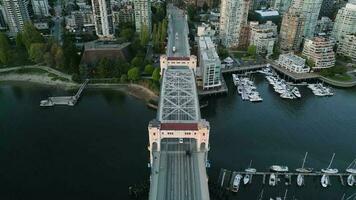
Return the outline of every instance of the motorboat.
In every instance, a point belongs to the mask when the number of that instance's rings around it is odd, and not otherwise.
[[[292,90],[292,92],[296,97],[301,98],[301,94],[298,88],[296,87],[295,86]]]
[[[252,173],[256,173],[257,170],[254,168],[248,168],[244,170],[247,172]]]
[[[298,174],[297,179],[297,185],[300,186],[304,185],[304,175],[302,174]]]
[[[243,177],[239,174],[237,174],[234,179],[233,184],[232,191],[234,192],[238,192],[240,184],[240,182],[242,178]]]
[[[279,172],[288,172],[289,170],[288,166],[273,165],[270,167],[271,172],[272,171]]]
[[[350,187],[351,186],[355,185],[356,179],[355,181],[355,176],[352,174],[350,174],[347,178],[347,183]]]
[[[306,152],[303,160],[302,166],[301,168],[297,168],[296,171],[302,173],[309,173],[313,171],[313,168],[305,168],[305,164],[308,153],[309,152]]]
[[[54,105],[54,103],[49,99],[45,99],[47,100],[41,100],[40,102],[40,106],[43,107],[49,107]]]
[[[294,99],[294,95],[289,92],[285,92],[281,94],[280,97],[286,99]]]
[[[275,186],[277,182],[277,179],[275,174],[273,173],[271,173],[269,180],[269,185],[271,186]]]
[[[322,187],[326,188],[326,186],[327,188],[330,183],[330,180],[328,175],[324,174],[323,174],[321,179],[321,183]]]
[[[250,182],[251,176],[250,174],[245,174],[245,177],[244,175],[243,181],[244,185],[248,184]]]
[[[326,169],[322,169],[320,170],[324,173],[330,174],[334,174],[338,173],[338,169],[335,168],[335,169],[330,168],[332,164],[333,160],[335,156],[335,153],[333,153],[333,155],[327,168]]]

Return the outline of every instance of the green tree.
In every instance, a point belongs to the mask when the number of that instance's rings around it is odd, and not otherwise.
[[[63,51],[61,47],[60,47],[55,50],[57,51],[52,52],[55,54],[53,54],[55,65],[55,66],[59,68],[63,68],[64,59],[64,55]]]
[[[146,46],[150,38],[149,39],[150,35],[149,30],[147,26],[148,25],[142,25],[140,34],[140,38],[141,44],[142,46]]]
[[[120,82],[123,83],[127,82],[128,78],[126,74],[122,74],[120,78]]]
[[[18,33],[17,33],[15,41],[16,42],[16,46],[21,48],[25,47],[24,42],[23,44],[22,33],[20,32]]]
[[[255,57],[256,55],[256,46],[254,45],[250,45],[247,50],[247,53],[250,55],[248,56],[252,56]]]
[[[306,62],[308,66],[312,68],[315,67],[315,62],[311,59],[306,59]]]
[[[122,37],[126,39],[127,41],[131,41],[134,36],[134,30],[131,28],[127,28],[123,29],[120,33],[120,37]]]
[[[11,49],[8,37],[3,33],[0,33],[0,63],[5,64],[5,65],[9,63],[10,59],[10,49]]]
[[[43,56],[43,60],[47,66],[51,66],[51,68],[54,64],[53,56],[52,56],[50,52],[46,52]]]
[[[133,58],[131,62],[131,64],[132,66],[141,68],[143,64],[143,58],[139,56],[137,56]]]
[[[106,58],[104,58],[100,60],[98,66],[97,64],[97,69],[98,77],[103,78],[107,78],[109,74],[110,61]]]
[[[132,81],[136,81],[140,79],[140,71],[138,67],[133,67],[135,68],[132,68],[129,70],[127,75],[129,80]]]
[[[40,32],[37,30],[31,22],[26,22],[24,26],[24,27],[23,31],[21,35],[22,39],[22,42],[25,46],[28,51],[30,50],[31,44],[36,43],[43,43],[44,41],[44,39]]]
[[[152,74],[154,70],[154,67],[151,65],[149,64],[145,66],[144,72],[147,74],[153,75]]]
[[[159,81],[160,79],[160,68],[155,68],[152,74],[152,79],[155,81]]]
[[[46,50],[46,45],[43,43],[32,43],[29,50],[29,56],[32,61],[36,63],[40,63],[43,62],[43,57]]]

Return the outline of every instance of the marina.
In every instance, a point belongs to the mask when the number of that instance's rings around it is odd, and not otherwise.
[[[237,89],[238,94],[241,95],[242,100],[246,101],[255,102],[259,102],[263,101],[256,87],[253,82],[248,77],[240,75],[234,74],[231,76],[233,77],[233,81]]]
[[[86,79],[84,83],[82,84],[77,92],[74,96],[66,96],[50,97],[46,98],[48,99],[42,100],[40,102],[40,106],[43,107],[51,107],[57,105],[62,105],[73,106],[76,104],[80,97],[83,91],[87,85],[89,81],[89,79]]]

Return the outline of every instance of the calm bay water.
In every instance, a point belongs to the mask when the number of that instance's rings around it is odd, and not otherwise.
[[[74,107],[39,108],[39,101],[49,95],[70,94],[74,92],[31,85],[1,83],[0,88],[0,199],[127,199],[129,185],[139,183],[149,178],[147,142],[147,124],[155,115],[155,111],[147,108],[141,101],[117,92],[108,90],[85,90],[82,100]],[[211,122],[211,149],[209,157],[213,166],[208,170],[211,181],[217,180],[220,168],[235,170],[243,170],[253,159],[253,166],[260,170],[266,170],[271,164],[284,164],[292,168],[300,167],[305,151],[310,152],[306,165],[319,169],[327,166],[333,152],[337,154],[333,166],[343,170],[356,156],[356,89],[343,90],[335,89],[336,95],[330,98],[317,98],[307,89],[301,89],[303,99],[294,101],[287,101],[279,98],[261,77],[256,77],[257,87],[264,99],[262,103],[254,104],[242,101],[230,83],[230,93],[226,96],[209,98],[209,106],[202,110],[202,116]],[[339,179],[332,179],[332,186],[326,190],[321,188],[319,178],[308,178],[304,188],[289,187],[289,197],[295,197],[299,199],[340,199],[343,193],[350,195],[356,192],[356,189],[340,185]],[[256,199],[263,186],[261,178],[254,177],[252,185],[241,188],[235,199]],[[265,197],[282,195],[286,187],[281,184],[275,188],[265,187]],[[227,81],[231,83],[229,76]]]

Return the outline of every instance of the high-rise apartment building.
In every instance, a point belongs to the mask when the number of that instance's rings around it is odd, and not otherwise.
[[[101,39],[112,39],[114,36],[114,27],[111,7],[110,0],[92,0],[93,14],[94,16],[95,28],[97,36]]]
[[[315,29],[315,28],[317,24],[319,14],[321,6],[323,0],[302,0],[302,14],[305,20],[304,25],[303,37],[306,38],[310,38],[314,37]]]
[[[339,45],[337,51],[337,53],[347,57],[351,58],[353,62],[356,62],[356,34],[347,34],[339,41]]]
[[[292,2],[292,0],[273,0],[270,7],[274,9],[275,10],[277,10],[280,14],[284,14],[288,9],[290,6]]]
[[[21,0],[3,0],[3,4],[4,4],[6,18],[8,23],[9,33],[11,35],[15,35],[19,32],[23,30],[24,25],[26,21],[30,21],[29,15],[25,1]]]
[[[199,63],[199,67],[200,69],[203,82],[203,89],[207,89],[221,86],[221,61],[216,51],[215,45],[212,41],[210,37],[199,37],[198,45]]]
[[[48,0],[31,0],[32,6],[34,13],[37,17],[45,17],[50,16],[49,9],[49,7]]]
[[[302,2],[301,0],[294,0],[292,4],[288,10],[284,15],[282,21],[280,32],[280,48],[285,51],[298,50],[300,47],[303,39],[302,35],[304,30],[304,27],[305,19],[301,12]]]
[[[330,40],[324,37],[315,37],[311,39],[307,39],[304,44],[303,52],[303,56],[308,57],[306,58],[310,59],[314,62],[314,66],[311,67],[314,69],[321,69],[333,67],[335,64],[335,54],[333,50],[333,45],[334,45],[333,41]]]
[[[333,14],[334,8],[334,0],[323,0],[322,3],[319,15],[319,18],[323,17],[327,17],[331,18]]]
[[[241,31],[243,27],[247,26],[247,21],[249,6],[249,0],[222,0],[220,10],[220,37],[221,42],[224,46],[229,48],[232,47],[238,47],[240,38]]]
[[[255,45],[256,47],[256,52],[259,54],[265,54],[267,57],[273,54],[273,48],[277,39],[278,36],[277,31],[277,25],[276,25],[270,21],[268,21],[264,24],[260,24],[257,22],[251,22],[250,25],[251,30],[250,31],[250,45]]]
[[[134,0],[134,6],[135,18],[135,22],[136,32],[141,32],[144,26],[146,27],[149,33],[151,33],[152,29],[152,25],[151,0]]]
[[[353,0],[346,4],[347,5],[339,10],[335,20],[332,36],[336,39],[338,43],[345,35],[349,34],[356,33],[356,0]]]

